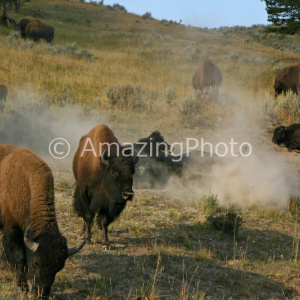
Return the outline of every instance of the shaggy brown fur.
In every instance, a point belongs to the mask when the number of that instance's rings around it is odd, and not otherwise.
[[[107,234],[107,227],[122,211],[125,207],[128,200],[132,200],[133,194],[132,187],[135,161],[132,156],[126,157],[121,154],[124,148],[119,145],[117,140],[112,131],[105,125],[98,125],[92,129],[89,133],[80,140],[79,146],[73,160],[73,171],[76,181],[76,186],[74,194],[74,208],[78,215],[84,219],[84,231],[89,241],[91,238],[91,227],[95,214],[98,214],[97,221],[99,226],[102,231],[102,244],[109,245]],[[100,143],[117,143],[110,146],[111,152],[110,156],[106,156],[107,165],[98,157],[103,154],[108,147],[104,144],[100,152]],[[96,152],[82,150],[86,149],[90,149],[93,147]],[[117,146],[120,150],[120,155],[117,155]],[[108,154],[106,150],[105,155]]]
[[[21,19],[19,24],[21,33],[21,37],[24,38],[25,38],[25,29],[28,23],[29,24],[31,22],[40,22],[39,20],[35,19]]]
[[[276,97],[283,92],[284,92],[284,96],[288,90],[290,90],[297,95],[300,90],[300,64],[296,64],[296,65],[289,66],[278,71],[277,75],[275,79],[274,89],[275,91],[275,97]]]
[[[222,75],[220,69],[209,60],[208,59],[204,61],[203,61],[199,68],[198,69],[195,73],[193,77],[193,86],[195,90],[201,90],[205,88],[212,87],[217,87],[221,85],[222,81]]]
[[[17,283],[24,291],[28,291],[27,277],[33,280],[33,291],[39,295],[48,296],[50,292],[51,286],[54,281],[56,273],[63,268],[68,255],[68,249],[66,240],[59,231],[55,213],[54,194],[54,186],[52,172],[45,162],[28,149],[24,148],[20,148],[10,145],[0,145],[0,227],[3,231],[3,244],[6,256],[11,263],[17,270]],[[30,240],[38,244],[36,251],[28,249],[24,242],[24,233],[30,224]]]
[[[36,20],[33,20],[28,23],[25,28],[25,32],[24,37],[30,38],[31,39],[35,41],[39,41],[40,39],[44,39],[48,42],[51,43],[54,38],[54,29],[52,26],[48,25]]]

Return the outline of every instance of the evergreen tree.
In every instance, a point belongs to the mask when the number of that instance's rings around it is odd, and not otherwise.
[[[268,31],[281,33],[294,34],[300,30],[300,0],[261,0],[266,2],[266,10],[268,14],[268,19],[274,26],[269,28]]]

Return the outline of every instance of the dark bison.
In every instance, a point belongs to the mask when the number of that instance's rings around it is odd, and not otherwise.
[[[21,19],[20,24],[21,36],[24,38],[29,38],[35,41],[39,41],[39,40],[43,39],[50,43],[51,42],[53,41],[54,37],[54,28],[51,26],[41,22],[38,20]]]
[[[159,188],[164,186],[172,176],[181,176],[183,167],[181,161],[176,161],[177,157],[170,154],[170,145],[165,141],[163,137],[159,131],[154,131],[148,137],[140,139],[137,143],[134,144],[134,147],[139,157],[139,161],[136,167],[137,171],[135,174],[135,181],[139,187],[142,183],[142,187],[148,186],[152,188],[159,187]]]
[[[134,194],[132,188],[133,180],[133,176],[138,158],[133,155],[124,154],[125,147],[121,146],[111,130],[105,125],[98,125],[91,130],[87,135],[81,138],[78,148],[73,160],[73,171],[76,181],[73,206],[79,217],[82,217],[84,221],[84,228],[83,230],[86,234],[89,242],[91,238],[91,227],[95,214],[98,214],[97,218],[97,222],[102,232],[102,244],[109,247],[109,241],[107,235],[107,228],[120,214],[126,206],[127,202],[133,199]],[[87,149],[92,149],[92,151],[87,151]]]
[[[213,87],[217,87],[221,85],[222,81],[222,75],[220,69],[209,60],[207,59],[202,62],[202,63],[195,73],[193,77],[193,86],[195,90],[202,90],[206,88]]]
[[[7,97],[8,91],[7,86],[5,84],[1,83],[0,84],[0,112],[2,113],[4,109],[4,105],[3,102],[5,102]]]
[[[285,96],[287,94],[285,93],[289,90],[298,95],[298,93],[300,89],[300,64],[296,64],[296,65],[289,66],[278,71],[277,75],[275,79],[274,89],[275,91],[275,98],[280,94],[281,94],[283,91]]]
[[[287,147],[289,151],[294,150],[300,150],[300,124],[292,124],[294,125],[286,126],[279,126],[275,128],[274,133],[272,138],[272,142],[278,145],[279,145],[283,144],[286,148]]]
[[[52,172],[45,162],[28,149],[7,145],[0,145],[0,228],[3,232],[3,247],[7,258],[17,270],[17,285],[24,291],[28,291],[27,277],[32,283],[32,290],[40,297],[47,298],[50,293],[51,287],[55,279],[56,273],[62,269],[68,256],[73,255],[83,247],[85,241],[81,243],[78,247],[68,249],[66,239],[61,234],[58,227],[55,211],[54,192],[54,186]]]

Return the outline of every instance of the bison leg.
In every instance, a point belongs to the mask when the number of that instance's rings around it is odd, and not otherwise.
[[[83,230],[84,234],[87,239],[87,242],[90,243],[91,241],[91,228],[93,221],[94,216],[88,215],[86,215],[82,218],[84,219],[84,223]]]
[[[91,213],[89,208],[90,204],[90,199],[86,190],[82,190],[76,185],[75,191],[74,194],[74,198],[73,207],[79,217],[82,217],[84,221],[83,230],[82,230],[85,235],[86,238],[87,236],[87,242],[91,242],[91,228],[94,216],[95,215]]]
[[[3,243],[4,251],[8,260],[12,265],[13,267],[17,269],[17,286],[21,288],[23,292],[28,292],[27,275],[26,249],[23,240],[23,232],[19,229],[13,229],[4,232],[4,236]]]
[[[98,214],[97,221],[97,222],[99,226],[102,231],[102,237],[101,241],[102,245],[110,246],[110,243],[108,239],[108,226],[110,223],[105,216]]]

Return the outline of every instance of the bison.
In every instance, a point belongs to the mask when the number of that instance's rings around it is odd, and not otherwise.
[[[21,36],[23,38],[27,37],[25,35],[25,29],[27,25],[28,24],[33,21],[40,22],[39,20],[33,19],[21,19],[19,24],[20,28]]]
[[[213,87],[217,87],[221,85],[222,81],[222,75],[220,69],[209,60],[207,59],[202,62],[202,63],[193,76],[193,86],[195,90],[202,90],[206,88]]]
[[[298,95],[298,93],[300,89],[300,64],[296,64],[296,65],[289,66],[278,71],[277,75],[275,79],[274,89],[275,91],[275,98],[277,98],[277,96],[283,92],[285,96],[287,94],[285,93],[289,90]]]
[[[286,126],[279,126],[275,128],[274,133],[272,138],[272,142],[278,145],[284,144],[283,145],[288,148],[288,151],[296,150],[300,150],[300,124],[292,124],[294,125]]]
[[[163,187],[168,181],[171,176],[181,176],[182,170],[182,163],[179,161],[174,161],[178,158],[170,154],[170,145],[165,141],[163,137],[159,131],[154,131],[148,137],[140,139],[137,143],[134,144],[134,147],[139,157],[139,161],[136,167],[137,171],[134,177],[136,182],[148,185],[152,188],[157,187]]]
[[[54,37],[54,28],[51,26],[41,22],[38,20],[34,20],[22,19],[20,22],[21,37],[25,38],[29,38],[33,40],[34,41],[38,41],[42,39],[46,40],[49,43],[53,41]]]
[[[126,206],[127,202],[132,200],[134,194],[132,189],[133,179],[133,175],[135,171],[135,165],[138,161],[138,157],[134,155],[125,155],[124,151],[126,148],[120,145],[110,128],[105,125],[98,125],[92,129],[89,133],[81,138],[78,148],[73,160],[73,171],[76,183],[73,206],[78,216],[83,218],[84,222],[83,230],[86,234],[88,241],[91,242],[91,228],[95,214],[97,214],[97,222],[102,232],[102,237],[101,241],[104,246],[111,246],[107,234],[107,227],[119,216]]]
[[[3,113],[4,107],[3,101],[4,102],[5,102],[7,97],[8,91],[7,86],[5,84],[1,83],[0,84],[0,112]]]
[[[59,230],[56,218],[54,196],[54,186],[52,172],[45,162],[28,149],[14,146],[8,144],[0,146],[0,228],[3,232],[3,248],[7,258],[17,271],[17,284],[23,291],[28,292],[28,286],[27,279],[31,280],[32,286],[32,291],[40,297],[45,298],[49,296],[51,287],[55,279],[56,273],[62,269],[68,256],[73,255],[79,251],[84,245],[85,240],[77,247],[68,249],[66,238],[62,236]]]

